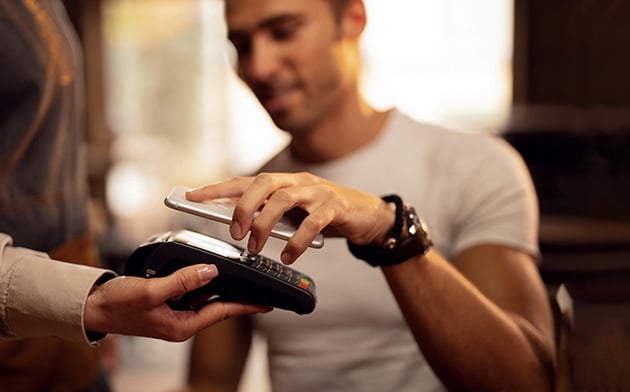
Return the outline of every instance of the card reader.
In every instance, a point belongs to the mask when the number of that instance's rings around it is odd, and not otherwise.
[[[195,310],[212,301],[224,301],[257,304],[292,311],[298,314],[307,314],[313,311],[316,304],[315,283],[310,277],[281,263],[261,255],[251,254],[244,249],[211,236],[188,230],[182,230],[154,235],[136,249],[129,257],[125,265],[125,275],[149,278],[166,276],[186,266],[202,263],[215,264],[220,274],[206,285],[167,302],[172,309],[184,309]]]

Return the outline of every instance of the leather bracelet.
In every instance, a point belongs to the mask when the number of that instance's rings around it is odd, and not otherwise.
[[[396,218],[391,236],[383,246],[370,245],[358,246],[347,239],[347,243],[350,251],[355,257],[365,261],[369,264],[376,267],[383,266],[390,266],[398,264],[409,259],[418,254],[426,254],[433,244],[430,238],[425,224],[416,213],[413,207],[403,204],[402,199],[396,195],[389,195],[382,198],[388,202],[392,202],[396,204]],[[402,239],[402,228],[406,223],[407,229],[407,237]]]
[[[403,202],[400,196],[394,194],[390,195],[382,196],[382,200],[389,203],[394,203],[396,207],[395,214],[395,220],[394,225],[392,229],[391,236],[385,241],[385,246],[391,249],[395,246],[396,242],[400,239],[404,222],[403,209]]]

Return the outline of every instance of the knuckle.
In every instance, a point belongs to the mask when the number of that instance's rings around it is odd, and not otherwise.
[[[298,172],[297,174],[298,180],[299,178],[302,182],[309,183],[318,182],[319,178],[311,173],[302,171],[304,172]]]
[[[332,205],[332,209],[336,216],[341,216],[345,215],[349,208],[349,203],[347,200],[339,198],[335,198],[333,201]]]
[[[338,218],[345,216],[350,207],[348,201],[342,198],[337,196],[334,192],[329,192],[329,196],[323,208],[327,213],[331,215],[331,218]]]
[[[187,292],[195,288],[195,286],[188,274],[184,273],[187,271],[181,271],[181,273],[177,274],[176,277],[177,284],[181,289],[182,291]]]
[[[324,216],[311,214],[304,219],[301,224],[308,232],[313,232],[317,233],[321,231],[327,224],[327,220]]]
[[[271,173],[263,172],[264,173],[260,173],[255,177],[254,182],[267,188],[271,188],[273,185],[274,181],[273,176]]]
[[[285,205],[293,206],[294,202],[294,197],[290,191],[285,188],[282,188],[273,193],[272,198],[272,199]]]
[[[139,292],[134,299],[134,301],[138,301],[146,303],[153,304],[158,296],[159,292],[157,289],[156,285],[150,284],[144,285],[144,289]]]
[[[234,176],[230,181],[231,184],[240,188],[241,187],[245,187],[249,185],[255,178],[244,176]]]

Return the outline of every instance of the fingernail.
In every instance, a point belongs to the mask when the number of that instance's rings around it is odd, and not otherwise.
[[[256,253],[257,253],[258,249],[257,248],[257,241],[253,235],[251,235],[248,241],[248,245],[247,247],[249,252]]]
[[[281,254],[281,261],[285,264],[289,264],[293,261],[292,258],[292,254],[286,251]]]
[[[209,282],[218,275],[218,271],[215,265],[207,265],[197,271],[201,280],[204,284]]]
[[[238,239],[242,239],[242,228],[239,222],[237,221],[233,221],[230,227],[230,232],[233,238]]]
[[[189,190],[185,192],[185,196],[188,200],[188,197],[193,195],[194,193],[200,189],[202,188],[195,188],[193,189],[189,189]]]

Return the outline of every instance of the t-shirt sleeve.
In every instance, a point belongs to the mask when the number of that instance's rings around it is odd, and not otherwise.
[[[453,252],[457,254],[474,245],[490,243],[499,244],[517,248],[529,253],[537,259],[539,258],[538,232],[539,218],[538,202],[534,186],[527,168],[522,158],[514,149],[501,139],[487,137],[478,147],[469,152],[481,157],[467,169],[464,190],[466,196],[460,206]]]

